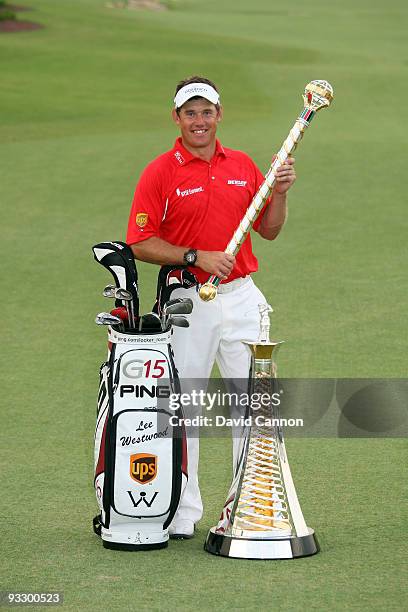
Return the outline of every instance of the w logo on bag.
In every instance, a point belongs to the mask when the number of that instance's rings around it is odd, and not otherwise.
[[[141,484],[145,484],[152,481],[157,476],[157,456],[152,454],[144,453],[130,455],[130,475],[132,479]]]

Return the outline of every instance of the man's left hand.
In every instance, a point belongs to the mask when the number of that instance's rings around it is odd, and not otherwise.
[[[285,194],[291,186],[292,186],[296,179],[296,174],[294,166],[295,159],[289,156],[285,162],[285,163],[280,166],[276,172],[276,180],[274,188],[274,191],[281,194]]]

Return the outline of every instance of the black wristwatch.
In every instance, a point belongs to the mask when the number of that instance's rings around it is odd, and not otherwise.
[[[189,266],[193,266],[196,262],[197,258],[197,250],[195,249],[190,249],[184,253],[183,259],[185,264]]]

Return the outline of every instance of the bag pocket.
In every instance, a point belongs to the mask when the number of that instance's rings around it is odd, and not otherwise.
[[[121,412],[113,418],[112,427],[113,449],[111,480],[111,501],[113,509],[120,515],[136,518],[159,518],[169,513],[177,488],[175,481],[175,454],[173,434],[173,428],[170,422],[171,413],[161,409],[128,409]]]

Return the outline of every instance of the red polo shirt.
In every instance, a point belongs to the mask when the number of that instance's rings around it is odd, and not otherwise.
[[[126,243],[133,244],[157,236],[174,245],[209,251],[224,251],[238,226],[253,197],[265,178],[254,163],[245,153],[223,147],[217,139],[214,157],[208,162],[194,156],[183,147],[181,138],[177,138],[173,149],[156,158],[144,170],[137,185],[130,214]],[[236,264],[226,282],[258,270],[258,262],[252,251],[251,238],[248,236],[236,257]],[[198,268],[190,267],[200,282],[205,282],[210,274]],[[261,218],[258,218],[253,229],[257,229]]]

